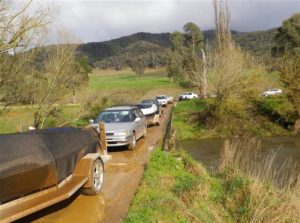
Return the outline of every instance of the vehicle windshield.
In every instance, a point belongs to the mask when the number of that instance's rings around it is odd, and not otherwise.
[[[130,110],[122,110],[118,111],[105,111],[99,114],[99,115],[97,118],[97,122],[102,122],[100,121],[107,123],[118,123],[133,122],[134,120],[134,118]]]
[[[148,103],[142,103],[144,104],[140,104],[139,103],[138,108],[142,109],[151,108],[152,106],[152,104]]]
[[[165,99],[165,96],[158,96],[155,98],[160,99]]]

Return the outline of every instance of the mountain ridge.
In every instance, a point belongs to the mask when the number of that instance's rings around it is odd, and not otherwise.
[[[104,66],[113,66],[117,60],[117,64],[122,63],[127,64],[129,59],[128,57],[136,56],[149,57],[155,54],[160,58],[160,63],[164,63],[163,59],[161,59],[166,50],[171,47],[170,36],[172,34],[167,32],[163,33],[157,33],[139,32],[130,35],[121,37],[114,39],[98,42],[92,42],[80,44],[77,49],[77,53],[83,56],[87,56],[89,62],[95,66],[102,64],[107,64]],[[245,32],[232,31],[232,38],[242,49],[251,53],[261,59],[268,60],[270,59],[270,54],[273,43],[273,38],[276,32],[276,28],[263,31]],[[215,30],[207,30],[202,32],[206,40],[213,41]]]

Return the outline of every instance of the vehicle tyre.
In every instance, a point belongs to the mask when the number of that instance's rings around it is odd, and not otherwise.
[[[104,179],[104,167],[103,162],[99,159],[98,159],[93,162],[91,177],[92,178],[91,181],[92,181],[91,186],[90,188],[84,188],[82,189],[82,193],[86,195],[94,195],[98,194],[101,190],[103,185]]]
[[[132,137],[132,141],[130,145],[129,144],[128,149],[133,151],[134,149],[135,151],[136,144],[136,140],[135,133]]]

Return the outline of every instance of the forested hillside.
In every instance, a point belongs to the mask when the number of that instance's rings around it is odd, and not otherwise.
[[[77,50],[78,54],[87,56],[90,63],[95,67],[99,67],[103,68],[112,67],[116,69],[120,69],[124,66],[129,65],[130,61],[133,57],[142,57],[148,67],[153,67],[159,66],[165,64],[165,52],[170,46],[170,33],[163,33],[159,34],[145,33],[142,32],[108,41],[100,42],[95,42],[83,44],[80,45]],[[271,49],[273,45],[273,37],[276,33],[276,29],[270,29],[272,30],[254,32],[242,33],[234,31],[232,33],[233,38],[237,44],[241,46],[241,48],[248,51],[259,58],[269,62]],[[203,31],[205,38],[210,42],[212,42],[214,37],[214,30]]]

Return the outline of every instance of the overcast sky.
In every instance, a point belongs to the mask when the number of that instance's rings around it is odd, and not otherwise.
[[[184,24],[191,21],[199,25],[202,30],[214,29],[214,17],[212,4],[212,0],[198,0],[190,1],[186,0],[174,1],[170,0],[158,1],[141,0],[119,1],[114,0],[106,1],[101,0],[87,1],[81,1],[69,0],[67,1],[55,1],[55,4],[60,8],[57,16],[55,16],[53,23],[53,27],[62,29],[70,32],[83,42],[94,42],[108,40],[131,34],[138,32],[150,32],[155,33],[181,31]],[[229,0],[229,6],[231,13],[231,29],[239,31],[250,31],[263,30],[280,26],[283,20],[295,13],[300,11],[300,0]]]

